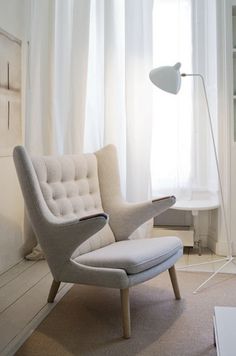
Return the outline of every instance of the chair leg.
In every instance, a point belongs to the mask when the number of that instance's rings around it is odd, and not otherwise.
[[[50,290],[48,297],[48,303],[53,303],[56,295],[57,293],[61,282],[56,282],[58,281],[53,280]]]
[[[120,292],[121,299],[122,317],[123,333],[123,337],[126,339],[130,338],[131,336],[130,314],[129,293],[129,288],[125,289],[121,289]]]
[[[177,300],[181,299],[178,283],[176,273],[175,266],[173,266],[169,269],[169,273],[173,288],[175,296],[175,297]]]

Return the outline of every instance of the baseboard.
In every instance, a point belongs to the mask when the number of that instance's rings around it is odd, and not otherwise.
[[[213,251],[216,254],[222,256],[226,256],[228,255],[228,251],[227,242],[225,241],[217,241],[213,238],[210,235],[208,238],[208,245],[209,249]],[[232,255],[235,256],[236,256],[236,242],[232,242]]]

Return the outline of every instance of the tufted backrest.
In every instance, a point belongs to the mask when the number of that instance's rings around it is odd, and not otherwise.
[[[48,207],[55,216],[70,220],[76,217],[80,218],[86,216],[98,213],[103,212],[98,179],[97,166],[97,160],[95,154],[83,154],[79,155],[49,156],[32,157],[32,161],[39,183],[43,196]],[[109,244],[115,241],[114,236],[108,224],[103,229],[82,244],[76,252],[80,254],[86,253]]]

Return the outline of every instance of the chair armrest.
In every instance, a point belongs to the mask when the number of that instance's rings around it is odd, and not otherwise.
[[[175,203],[176,199],[174,196],[168,196],[164,197],[150,201],[141,203],[134,203],[120,202],[117,207],[113,206],[113,212],[109,211],[110,215],[110,225],[115,235],[117,240],[123,240],[128,238],[136,229],[147,221],[165,211]]]
[[[79,221],[83,221],[89,219],[99,217],[104,217],[107,221],[108,219],[108,215],[104,213],[98,213],[96,214],[85,216],[79,219]]]
[[[175,205],[176,200],[175,196],[164,196],[166,197],[156,198],[152,199],[152,200],[153,203],[157,202],[166,201],[164,202],[169,202],[171,205],[170,205],[171,207],[174,203]]]
[[[57,253],[60,253],[60,251],[69,258],[80,244],[103,228],[106,224],[108,220],[108,215],[104,213],[100,213],[94,215],[86,216],[82,218],[68,221],[63,221],[59,218],[52,216],[47,220],[44,228],[47,239],[39,239],[43,249],[46,243],[48,247],[45,250],[54,252],[55,245],[56,245]]]

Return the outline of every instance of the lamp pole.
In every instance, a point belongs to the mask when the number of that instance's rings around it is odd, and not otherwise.
[[[222,206],[223,218],[225,227],[227,244],[228,254],[226,258],[219,260],[209,262],[201,263],[204,264],[211,263],[226,260],[226,262],[220,267],[206,280],[197,288],[195,289],[193,293],[195,294],[218,273],[227,265],[232,262],[233,258],[232,253],[232,242],[230,236],[227,220],[223,190],[222,182],[221,178],[220,169],[217,151],[213,128],[212,119],[209,104],[206,88],[204,77],[200,74],[195,73],[191,74],[181,73],[181,77],[188,77],[186,76],[196,77],[200,78],[202,83],[207,110],[208,117],[211,137],[212,140],[215,159],[218,179],[220,192],[221,206]],[[185,267],[185,268],[190,267],[195,265],[190,265]]]
[[[225,205],[222,182],[221,177],[218,157],[212,122],[212,119],[210,111],[208,98],[204,78],[201,74],[193,73],[188,74],[184,73],[180,73],[181,63],[177,62],[174,66],[165,66],[156,68],[151,71],[149,75],[151,81],[159,88],[169,93],[176,94],[179,92],[181,84],[181,77],[196,77],[200,78],[202,83],[204,94],[206,104],[211,136],[212,140],[214,153],[216,164],[218,178],[221,203],[226,234],[227,248],[228,250],[227,257],[221,259],[195,264],[185,266],[179,269],[189,268],[193,266],[219,262],[226,261],[223,265],[219,268],[204,282],[192,293],[196,293],[201,288],[219,272],[228,264],[233,261],[232,250],[232,244],[228,226]]]
[[[222,181],[220,171],[219,163],[216,145],[213,128],[212,119],[210,111],[209,103],[208,99],[207,94],[204,77],[200,74],[191,74],[181,73],[181,76],[184,77],[190,76],[193,77],[199,77],[201,80],[204,92],[204,96],[207,108],[208,117],[211,136],[216,164],[218,178],[220,191],[221,202],[223,214],[223,217],[225,226],[228,249],[228,258],[232,257],[232,243],[230,237],[229,230],[227,222],[227,218],[226,213],[224,196],[223,191]]]

